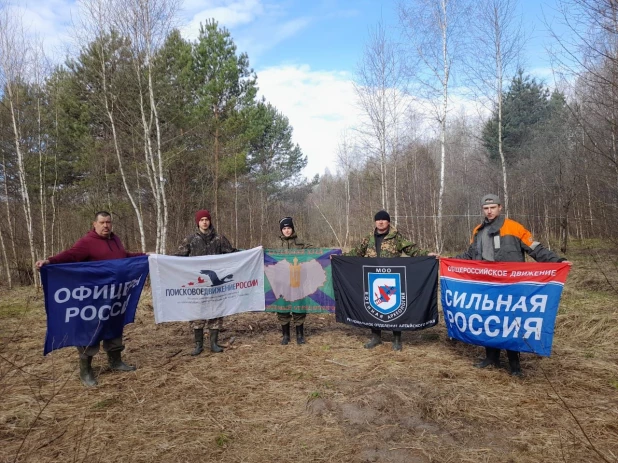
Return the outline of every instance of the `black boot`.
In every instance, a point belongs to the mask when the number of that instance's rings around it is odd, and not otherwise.
[[[128,365],[123,362],[121,358],[121,353],[120,349],[115,351],[111,351],[107,352],[108,356],[109,365],[112,370],[128,372],[137,370],[135,366]]]
[[[365,344],[364,347],[368,349],[371,349],[382,343],[381,338],[381,330],[377,329],[373,329],[371,330],[372,336],[370,340],[370,341]]]
[[[194,329],[195,347],[195,348],[191,355],[196,356],[200,354],[203,350],[203,339],[204,335],[203,328],[199,328],[201,329]]]
[[[302,324],[296,326],[296,336],[297,344],[302,345],[300,344],[305,344],[304,333],[304,324]]]
[[[223,352],[223,348],[221,348],[218,344],[218,340],[219,330],[215,329],[210,329],[209,333],[210,341],[210,348],[212,352],[219,353]]]
[[[480,362],[474,365],[478,368],[485,368],[489,366],[500,367],[500,349],[488,347],[486,347],[486,358]]]
[[[524,375],[521,369],[519,352],[515,351],[507,350],[507,355],[509,362],[510,369],[510,373],[512,376],[516,376],[520,377]]]
[[[289,322],[281,326],[282,332],[282,336],[281,345],[288,345],[288,344],[290,340],[290,324]]]
[[[87,359],[80,359],[80,379],[83,385],[89,387],[97,386],[97,382],[94,376],[91,365],[93,357],[89,355]]]
[[[401,336],[401,331],[393,331],[393,335],[394,337],[393,341],[392,350],[397,351],[401,351],[402,349]]]

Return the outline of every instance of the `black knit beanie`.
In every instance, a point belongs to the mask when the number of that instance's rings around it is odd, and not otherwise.
[[[294,227],[292,217],[285,217],[281,219],[279,223],[280,227],[280,231],[281,230],[285,227],[289,227],[293,229],[291,230],[294,230]]]
[[[389,222],[390,224],[390,216],[387,211],[381,210],[375,214],[374,221],[383,220],[385,220]]]

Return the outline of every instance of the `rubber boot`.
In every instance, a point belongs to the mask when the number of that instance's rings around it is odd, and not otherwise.
[[[480,368],[485,368],[489,366],[500,367],[500,349],[488,347],[486,347],[486,358],[480,362],[476,364],[475,363],[475,367]]]
[[[507,350],[507,356],[509,361],[510,371],[510,375],[520,377],[524,375],[521,369],[519,352],[515,351]]]
[[[115,351],[111,351],[107,352],[108,356],[109,365],[112,370],[119,371],[128,372],[137,370],[135,366],[128,365],[123,362],[121,358],[121,353],[120,349]]]
[[[93,357],[89,355],[87,359],[80,359],[80,379],[83,385],[87,387],[92,387],[97,385],[97,382],[94,376],[91,365]]]
[[[401,335],[401,331],[393,331],[393,335],[394,337],[392,346],[392,350],[397,351],[401,351],[402,349]]]
[[[288,345],[288,344],[290,340],[290,324],[289,322],[281,326],[282,332],[282,336],[281,345]]]
[[[382,343],[381,338],[381,330],[377,329],[373,329],[371,330],[372,336],[370,340],[370,341],[365,344],[364,347],[368,349],[371,349]]]
[[[192,356],[196,356],[200,354],[203,350],[203,339],[204,335],[203,328],[199,328],[201,329],[194,329],[195,347],[194,351],[191,354]]]
[[[210,329],[209,333],[210,341],[210,347],[211,351],[215,353],[219,353],[223,352],[223,348],[218,345],[218,340],[219,330],[215,329]]]
[[[296,326],[296,336],[297,344],[301,345],[305,344],[304,333],[304,324],[302,324]]]

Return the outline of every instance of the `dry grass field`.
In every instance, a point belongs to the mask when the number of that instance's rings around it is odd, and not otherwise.
[[[443,323],[424,331],[403,333],[404,350],[392,352],[390,332],[384,335],[385,342],[372,351],[361,348],[369,332],[335,323],[333,315],[309,315],[306,326],[307,344],[282,346],[275,314],[244,314],[226,319],[222,340],[226,352],[192,357],[192,331],[186,322],[155,325],[147,288],[144,293],[135,323],[125,328],[125,360],[139,367],[134,373],[109,372],[103,352],[93,362],[100,386],[88,390],[79,383],[77,356],[73,347],[42,356],[46,320],[41,294],[30,288],[0,290],[0,462],[382,462],[405,463],[448,462],[618,462],[618,255],[580,249],[569,255],[575,265],[567,282],[556,327],[552,357],[522,354],[523,379],[512,378],[506,369],[477,370],[471,366],[482,354],[482,348],[449,341]]]

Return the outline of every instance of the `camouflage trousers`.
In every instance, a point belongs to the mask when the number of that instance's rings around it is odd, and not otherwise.
[[[277,318],[281,325],[285,325],[290,323],[293,318],[295,326],[303,325],[306,317],[306,313],[293,313],[295,312],[287,313],[281,313],[277,312]]]
[[[124,345],[121,337],[111,339],[102,341],[104,351],[108,352],[113,351],[120,351],[124,350]],[[95,355],[99,352],[101,343],[96,344],[98,345],[92,346],[78,346],[77,348],[80,358],[84,360]]]
[[[190,322],[192,329],[204,329],[205,325],[209,329],[221,330],[223,327],[223,317],[217,317],[217,318],[206,320],[195,320]]]

